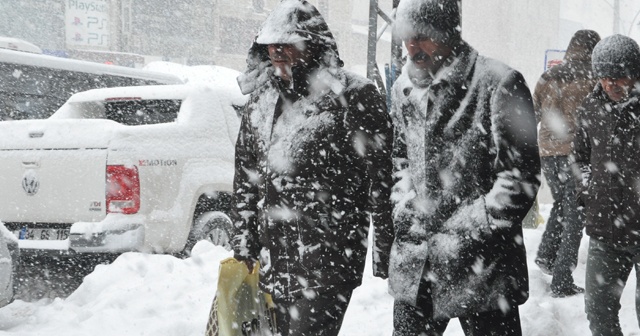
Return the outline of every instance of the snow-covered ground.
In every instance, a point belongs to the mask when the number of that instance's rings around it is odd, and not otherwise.
[[[217,266],[220,260],[230,256],[229,252],[202,241],[194,248],[194,257],[183,260],[169,256],[128,253],[122,255],[110,265],[99,265],[94,272],[87,276],[81,286],[66,299],[45,299],[35,302],[16,301],[0,310],[0,335],[25,335],[104,336],[139,335],[168,336],[203,335],[217,280]],[[545,226],[525,231],[525,243],[527,248],[530,280],[530,299],[520,309],[524,335],[531,336],[580,336],[589,335],[588,326],[584,311],[583,295],[560,299],[550,298],[548,286],[551,278],[542,274],[533,262]],[[369,262],[363,285],[355,292],[340,335],[389,336],[392,332],[392,299],[387,293],[386,281],[371,277],[371,267]],[[640,335],[634,307],[634,290],[636,281],[633,271],[623,294],[621,318],[624,335]],[[577,285],[583,285],[588,240],[585,236],[582,242],[578,267],[574,273]],[[446,336],[463,335],[459,323],[454,319],[446,332]],[[541,205],[541,212],[546,219],[550,210],[548,205]]]

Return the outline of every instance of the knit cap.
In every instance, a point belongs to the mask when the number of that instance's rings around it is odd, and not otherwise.
[[[394,25],[394,29],[397,36],[404,40],[407,40],[417,35],[423,35],[437,42],[448,44],[460,40],[461,36],[461,20],[458,0],[402,0],[398,6],[396,13],[396,19]]]
[[[595,47],[592,54],[592,64],[594,75],[598,78],[612,78],[616,79],[621,78],[640,78],[640,49],[636,41],[624,35],[617,34],[602,39]]]

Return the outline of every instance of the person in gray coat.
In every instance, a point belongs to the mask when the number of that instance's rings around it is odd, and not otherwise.
[[[539,185],[540,165],[532,97],[523,77],[519,72],[495,60],[482,56],[460,37],[460,13],[457,0],[403,0],[398,6],[394,30],[404,42],[408,52],[408,60],[392,89],[392,117],[395,128],[394,150],[395,182],[393,189],[395,239],[390,253],[389,282],[390,292],[394,299],[394,336],[442,335],[450,319],[458,317],[466,335],[522,335],[518,306],[528,299],[528,276],[522,228],[522,221],[533,204]]]

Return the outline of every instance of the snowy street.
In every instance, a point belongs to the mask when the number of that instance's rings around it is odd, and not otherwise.
[[[85,279],[78,289],[67,298],[45,299],[34,302],[16,301],[0,310],[0,335],[44,335],[87,336],[143,335],[168,336],[203,335],[217,280],[217,266],[220,260],[230,256],[229,252],[203,241],[196,245],[194,251],[195,257],[183,260],[165,255],[149,255],[137,253],[125,253],[109,265],[101,265]],[[582,295],[561,299],[550,298],[548,286],[551,277],[542,274],[533,262],[544,226],[532,230],[525,230],[525,243],[527,248],[530,280],[530,299],[520,309],[524,335],[531,336],[583,336],[589,334]],[[392,335],[392,298],[387,294],[386,281],[371,277],[370,263],[368,263],[363,284],[354,294],[341,331],[343,336],[360,335]],[[632,273],[623,295],[621,317],[623,332],[627,335],[640,335],[635,315],[634,300],[635,277]],[[588,239],[584,237],[582,242],[578,267],[574,274],[578,285],[583,286]],[[459,324],[454,319],[446,332],[446,336],[463,335]],[[549,212],[549,205],[541,205],[541,211],[545,219]]]
[[[521,327],[523,336],[591,336],[584,298],[595,335],[640,336],[640,31],[640,0],[188,0],[8,0],[0,2],[0,336],[190,336],[275,333],[279,335],[386,336],[394,336],[419,336],[421,330],[442,334],[441,320],[421,322],[420,318],[459,316],[469,334],[511,336]],[[459,318],[451,319],[443,336],[465,336]],[[279,306],[256,299],[256,280]],[[215,304],[217,325],[207,327],[219,279],[221,284]],[[620,295],[619,327],[613,315]],[[633,265],[623,290],[620,285]]]

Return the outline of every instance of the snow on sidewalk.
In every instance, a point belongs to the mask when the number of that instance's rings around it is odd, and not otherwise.
[[[194,257],[183,260],[165,255],[151,255],[136,253],[125,253],[109,265],[101,265],[92,273],[86,277],[82,285],[66,299],[44,299],[34,302],[17,301],[0,309],[0,336],[9,335],[119,336],[124,335],[174,336],[203,335],[217,280],[217,267],[222,259],[229,257],[231,253],[205,242],[199,242],[194,249]],[[550,276],[542,274],[533,261],[545,226],[532,230],[525,230],[525,242],[527,249],[530,280],[530,298],[520,309],[524,336],[577,336],[590,335],[584,309],[583,295],[559,299],[550,298],[549,291]],[[387,281],[371,277],[371,266],[368,261],[363,285],[355,291],[340,334],[344,336],[389,336],[392,332],[393,299],[387,294]],[[634,305],[634,291],[636,280],[633,271],[623,294],[621,317],[623,332],[627,335],[640,336]],[[588,240],[585,236],[582,241],[577,269],[574,273],[577,285],[583,286]],[[445,333],[446,336],[464,335],[457,320],[453,320]],[[546,219],[550,210],[548,205],[541,205],[541,212]]]

